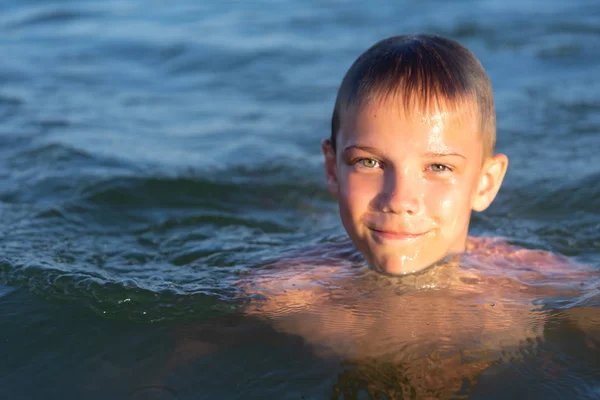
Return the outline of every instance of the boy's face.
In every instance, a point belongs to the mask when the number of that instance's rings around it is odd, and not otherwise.
[[[340,131],[337,136],[337,153],[333,152],[329,141],[323,142],[329,190],[338,198],[341,218],[345,228],[356,246],[375,270],[390,274],[402,274],[415,272],[427,267],[451,253],[464,251],[471,211],[485,209],[491,203],[499,188],[509,160],[503,155],[484,158],[482,134],[478,131],[478,119],[468,110],[453,112],[434,111],[425,115],[416,112],[408,117],[401,106],[393,100],[349,109],[342,117]]]

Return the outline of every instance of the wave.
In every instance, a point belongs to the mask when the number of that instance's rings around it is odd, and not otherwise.
[[[318,225],[323,214],[330,214],[333,204],[324,188],[315,182],[314,175],[305,176],[289,167],[270,163],[249,168],[234,166],[212,173],[193,171],[166,174],[156,169],[143,170],[141,165],[132,165],[56,143],[45,144],[21,143],[20,150],[2,162],[10,182],[0,190],[3,221],[1,249],[4,258],[0,264],[0,281],[9,286],[23,287],[45,298],[82,302],[99,313],[110,317],[146,320],[159,320],[235,308],[240,299],[232,283],[237,275],[274,258],[285,249],[315,239],[301,230]]]
[[[0,262],[0,281],[5,285],[25,288],[36,295],[55,301],[63,301],[76,302],[107,318],[128,320],[142,322],[158,322],[166,319],[207,318],[236,311],[247,299],[241,296],[236,296],[236,288],[230,284],[215,285],[214,276],[207,280],[200,276],[197,280],[186,285],[170,283],[158,275],[151,279],[108,279],[98,273],[94,274],[78,272],[49,269],[41,265],[15,265],[5,259]]]
[[[595,215],[600,207],[600,172],[594,172],[584,176],[564,182],[556,180],[550,181],[546,179],[528,182],[524,185],[508,183],[504,185],[493,208],[495,213],[509,213],[515,217],[530,218],[540,217],[545,219],[560,216],[567,214],[571,215],[575,212]]]
[[[17,29],[37,27],[41,25],[62,24],[86,18],[98,17],[100,14],[98,10],[93,10],[86,11],[82,9],[78,9],[73,7],[65,8],[56,8],[55,6],[38,7],[31,8],[23,12],[12,15],[8,14],[3,25],[9,29]]]

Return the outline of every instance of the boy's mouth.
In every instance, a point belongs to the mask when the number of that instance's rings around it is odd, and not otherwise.
[[[382,239],[388,240],[403,241],[409,241],[414,240],[423,236],[427,234],[429,231],[421,232],[417,232],[401,231],[378,229],[369,227],[370,230],[378,237]]]

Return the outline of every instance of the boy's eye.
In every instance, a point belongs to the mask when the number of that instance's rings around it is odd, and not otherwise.
[[[377,160],[368,158],[364,158],[359,160],[358,159],[358,163],[367,168],[375,168],[379,166],[379,162]]]
[[[433,164],[428,168],[430,168],[432,172],[440,173],[441,172],[451,171],[451,170],[448,166],[441,164]]]

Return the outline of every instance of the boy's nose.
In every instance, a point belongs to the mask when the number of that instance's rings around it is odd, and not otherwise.
[[[407,214],[411,215],[416,214],[420,211],[422,201],[422,194],[420,178],[412,174],[407,170],[402,171],[393,171],[386,177],[384,191],[382,201],[382,212],[391,212],[397,214]]]

